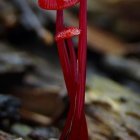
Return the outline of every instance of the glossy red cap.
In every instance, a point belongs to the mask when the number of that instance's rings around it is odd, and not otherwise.
[[[67,8],[72,6],[79,2],[81,0],[38,0],[39,6],[44,9],[53,10],[59,10]]]
[[[79,35],[81,31],[79,31],[81,30],[76,27],[69,27],[65,29],[57,34],[56,33],[55,40],[58,41],[63,39],[67,39],[72,37],[75,36]]]

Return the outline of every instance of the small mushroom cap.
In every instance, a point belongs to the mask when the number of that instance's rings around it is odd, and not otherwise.
[[[44,9],[53,10],[59,10],[67,8],[72,6],[79,2],[81,0],[38,0],[39,6]]]
[[[60,32],[56,34],[55,39],[57,41],[70,38],[74,36],[76,36],[80,34],[81,30],[79,28],[75,27],[69,27]]]

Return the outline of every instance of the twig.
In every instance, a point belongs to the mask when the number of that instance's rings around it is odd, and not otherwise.
[[[44,126],[46,126],[52,124],[52,119],[46,116],[33,112],[30,111],[22,108],[20,111],[21,117],[26,120],[34,122],[38,124],[40,124]]]

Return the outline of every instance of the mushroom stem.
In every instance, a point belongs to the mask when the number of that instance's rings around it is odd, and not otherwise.
[[[68,44],[68,50],[70,54],[70,58],[68,60],[68,54],[66,48],[66,46],[64,44],[64,40],[59,40],[61,41],[57,41],[59,56],[60,56],[60,60],[62,67],[66,83],[69,97],[70,97],[70,107],[66,122],[64,129],[60,138],[60,140],[65,140],[69,133],[71,129],[73,119],[75,112],[75,108],[76,104],[75,99],[76,101],[76,88],[77,70],[77,64],[75,52],[73,46],[72,40],[67,40]],[[63,28],[63,11],[58,10],[57,13],[57,22],[56,26],[57,30],[57,33],[61,31]],[[65,61],[65,56],[67,59],[67,61]],[[65,66],[70,66],[70,68],[69,68]]]
[[[87,8],[87,0],[81,0],[80,3],[80,13],[79,17],[80,21],[79,23],[79,27],[81,31],[81,34],[79,36],[78,56],[78,82],[77,93],[77,97],[76,104],[77,102],[76,109],[76,113],[74,117],[73,127],[71,132],[69,140],[79,140],[77,139],[84,140],[88,140],[87,126],[85,117],[84,108],[85,91],[86,77],[86,65],[87,41],[87,12],[86,14]]]

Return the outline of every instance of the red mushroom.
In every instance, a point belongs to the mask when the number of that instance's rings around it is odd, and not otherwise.
[[[72,6],[79,2],[81,0],[38,0],[39,6],[44,9],[53,10],[59,10],[67,8]]]
[[[57,34],[56,33],[55,40],[57,41],[67,39],[72,37],[75,36],[79,35],[81,31],[79,31],[81,30],[76,27],[69,27],[65,29]]]
[[[57,33],[55,37],[55,39],[57,42],[58,51],[61,64],[68,94],[70,101],[70,106],[66,122],[62,133],[59,140],[88,140],[88,134],[86,120],[84,110],[85,87],[86,77],[86,61],[87,39],[87,0],[39,0],[39,6],[44,9],[55,10],[57,10],[56,29]],[[64,23],[63,13],[63,9],[67,8],[74,5],[79,2],[80,2],[79,24],[79,28],[73,27],[65,28]],[[77,53],[75,52],[71,37],[78,35],[79,35],[79,40],[78,49]]]

